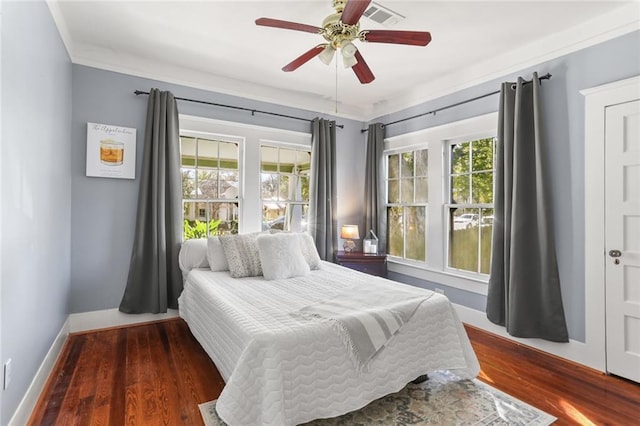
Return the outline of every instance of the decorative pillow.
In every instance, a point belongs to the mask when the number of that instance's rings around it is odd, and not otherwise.
[[[299,233],[298,236],[301,250],[304,258],[309,266],[311,270],[316,270],[320,269],[321,259],[319,255],[314,241],[310,234],[306,233]]]
[[[307,275],[310,271],[309,266],[302,253],[300,245],[300,239],[298,234],[282,233],[275,234],[266,234],[260,235],[256,238],[263,274],[266,280],[271,280],[288,278]]]
[[[208,262],[208,265],[212,271],[228,271],[229,267],[227,262],[223,248],[220,241],[219,237],[215,236],[207,238],[207,252],[206,254]]]
[[[262,233],[254,233],[238,235],[224,235],[219,237],[220,242],[223,249],[230,273],[231,277],[238,278],[262,275],[262,269],[257,245],[256,244],[256,237]]]
[[[207,256],[207,239],[191,239],[183,242],[179,254],[179,267],[185,274],[196,268],[205,268],[209,267]]]

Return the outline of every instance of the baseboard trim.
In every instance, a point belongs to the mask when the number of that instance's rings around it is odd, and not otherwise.
[[[54,340],[42,363],[38,369],[25,394],[8,424],[10,426],[17,426],[26,425],[45,385],[56,363],[69,334],[70,324],[69,318],[67,318],[58,334]]]
[[[492,333],[526,346],[531,347],[564,359],[583,365],[601,372],[605,371],[598,357],[593,355],[598,353],[586,343],[571,340],[567,343],[560,343],[552,342],[540,339],[529,339],[513,337],[507,333],[505,328],[490,322],[487,318],[485,312],[480,311],[461,305],[453,304],[462,322]]]
[[[167,313],[159,314],[127,314],[120,312],[116,309],[109,309],[82,313],[70,314],[60,330],[21,401],[8,424],[10,426],[21,426],[27,424],[48,379],[51,374],[69,334],[87,331],[156,321],[178,317],[178,310],[169,309]]]
[[[70,333],[75,333],[106,328],[130,325],[135,324],[149,322],[178,317],[178,311],[170,308],[167,313],[155,314],[128,314],[120,312],[118,309],[109,309],[107,310],[96,311],[81,313],[77,313],[69,315],[70,327]]]

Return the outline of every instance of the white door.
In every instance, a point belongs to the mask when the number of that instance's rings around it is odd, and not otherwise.
[[[608,372],[636,381],[640,383],[640,100],[606,107],[605,128],[605,210],[606,280],[605,287],[606,309],[606,360]]]

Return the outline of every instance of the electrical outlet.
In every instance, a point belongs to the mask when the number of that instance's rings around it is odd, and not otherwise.
[[[441,294],[443,294],[444,296],[445,293],[443,289],[439,288],[435,288],[435,292]]]
[[[3,389],[7,389],[11,381],[12,377],[12,373],[11,368],[12,368],[11,363],[11,359],[9,359],[5,362],[4,367],[4,374]]]

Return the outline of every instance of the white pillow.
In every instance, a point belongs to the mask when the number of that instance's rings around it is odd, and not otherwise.
[[[297,234],[279,233],[275,234],[264,234],[257,236],[256,241],[258,248],[263,275],[266,280],[271,280],[288,278],[307,275],[310,271],[309,266],[302,253],[300,242],[301,240]]]
[[[231,276],[235,278],[238,278],[262,275],[262,271],[260,259],[256,242],[256,237],[261,233],[249,233],[251,234],[233,235],[223,235],[219,237],[221,243]]]
[[[212,271],[228,271],[229,267],[226,259],[224,251],[220,242],[219,237],[215,236],[207,238],[207,252],[206,254],[208,262],[208,265]]]
[[[207,239],[191,239],[183,242],[179,254],[179,267],[185,274],[196,268],[205,268],[209,267],[207,256]]]
[[[319,255],[314,241],[310,234],[306,233],[299,233],[298,236],[301,250],[304,258],[308,264],[311,270],[316,270],[320,269],[321,259]]]

